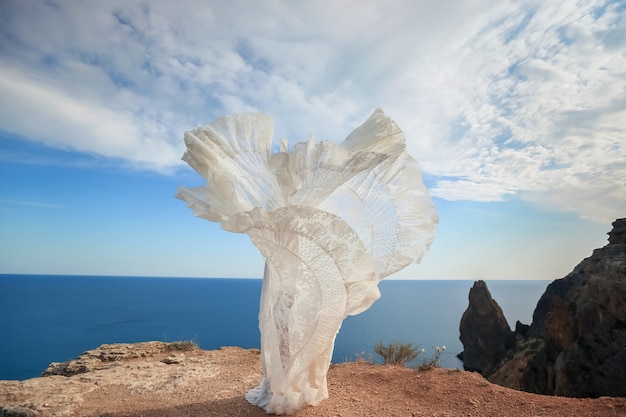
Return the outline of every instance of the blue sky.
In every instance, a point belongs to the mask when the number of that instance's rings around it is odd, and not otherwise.
[[[603,246],[612,221],[626,215],[626,11],[625,2],[525,1],[364,1],[268,2],[168,1],[46,2],[7,0],[0,2],[0,273],[23,273],[261,277],[264,261],[246,236],[222,231],[218,225],[193,217],[185,203],[174,198],[178,185],[199,185],[199,177],[181,161],[184,132],[229,113],[260,111],[274,116],[276,140],[304,141],[310,135],[339,142],[380,106],[404,130],[410,154],[421,163],[426,183],[440,214],[440,226],[429,255],[393,277],[425,279],[556,279],[566,274],[595,248]]]

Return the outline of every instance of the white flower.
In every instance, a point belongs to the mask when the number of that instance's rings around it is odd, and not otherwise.
[[[442,348],[445,352],[446,349],[446,346],[444,345],[443,344]]]

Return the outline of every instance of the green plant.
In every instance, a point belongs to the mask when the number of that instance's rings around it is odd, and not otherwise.
[[[166,345],[166,351],[186,351],[195,350],[199,348],[199,346],[194,342],[190,340],[186,341],[171,342]]]
[[[374,348],[375,353],[383,358],[384,364],[397,365],[405,365],[415,359],[416,359],[420,352],[417,347],[410,343],[402,344],[396,341],[392,341],[389,345],[385,345],[381,342],[377,343]]]
[[[442,354],[446,349],[445,344],[441,347],[437,346],[432,348],[435,352],[431,358],[423,357],[420,363],[417,368],[419,370],[427,370],[440,367],[440,358]],[[425,349],[421,349],[421,353],[425,353]]]

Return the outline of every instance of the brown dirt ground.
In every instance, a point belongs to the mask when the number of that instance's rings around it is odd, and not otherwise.
[[[601,417],[626,416],[626,398],[578,399],[538,395],[517,391],[492,384],[476,373],[445,369],[418,371],[402,367],[374,365],[362,361],[332,365],[328,373],[329,399],[314,407],[308,406],[298,412],[297,416],[351,417],[376,416],[495,416],[535,417],[593,416]],[[133,389],[119,385],[103,385],[87,393],[70,414],[74,417],[157,417],[214,416],[266,416],[264,411],[248,403],[244,397],[245,392],[256,384],[261,376],[258,351],[232,348],[225,348],[218,351],[199,351],[186,353],[187,358],[191,355],[206,356],[208,363],[219,367],[219,371],[173,390]]]

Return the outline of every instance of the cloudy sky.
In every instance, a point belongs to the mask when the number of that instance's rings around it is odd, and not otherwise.
[[[260,277],[264,262],[246,237],[222,231],[218,225],[193,217],[183,202],[173,198],[178,185],[199,185],[198,177],[181,161],[183,132],[232,112],[259,111],[274,116],[276,140],[304,141],[310,135],[339,142],[380,106],[404,130],[410,152],[419,162],[441,218],[437,237],[424,261],[397,274],[397,278],[518,279],[556,279],[566,274],[595,248],[603,246],[612,221],[626,215],[626,4],[622,1],[514,1],[500,0],[446,1],[190,1],[35,1],[3,0],[0,4],[0,273],[30,273]]]

